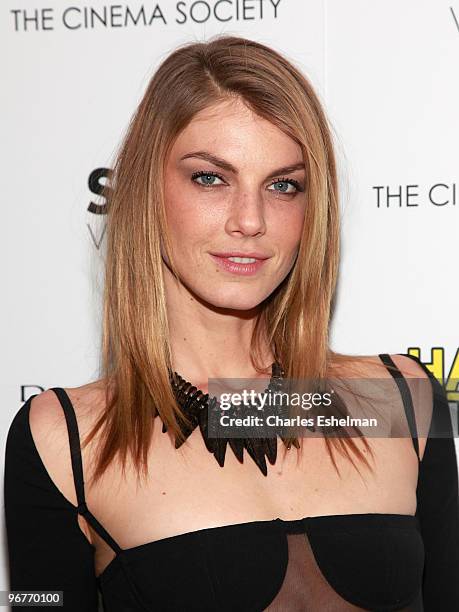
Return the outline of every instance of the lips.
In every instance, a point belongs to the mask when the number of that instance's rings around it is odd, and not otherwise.
[[[264,260],[269,258],[271,256],[260,252],[246,252],[248,253],[233,251],[228,252],[211,253],[211,255],[222,258],[237,257],[254,258],[260,260]]]
[[[209,254],[222,270],[233,275],[248,276],[256,275],[259,270],[265,265],[268,265],[264,262],[269,258],[263,255],[263,257],[255,257],[254,255],[244,254],[231,254],[227,255],[221,255]],[[231,261],[228,257],[250,257],[256,261],[249,263],[240,263]]]

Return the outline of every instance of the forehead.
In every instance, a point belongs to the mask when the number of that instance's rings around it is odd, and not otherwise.
[[[229,161],[242,162],[249,159],[255,162],[267,161],[276,166],[276,159],[284,161],[287,156],[289,162],[294,162],[302,159],[301,147],[289,136],[271,122],[250,110],[239,98],[223,101],[208,107],[198,113],[178,136],[172,148],[172,156],[186,153],[192,150],[204,150],[209,151]]]

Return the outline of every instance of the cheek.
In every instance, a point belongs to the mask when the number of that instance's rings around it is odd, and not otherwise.
[[[283,250],[293,252],[298,248],[303,230],[304,218],[304,207],[300,207],[302,208],[290,209],[287,214],[282,214],[273,224],[273,230],[275,233],[277,243],[283,246]]]
[[[170,229],[171,237],[176,247],[180,250],[185,250],[190,246],[198,242],[206,242],[209,237],[215,236],[216,230],[222,222],[218,215],[210,207],[206,207],[203,203],[198,201],[193,197],[182,194],[180,197],[168,198],[166,205],[166,210],[168,225]]]

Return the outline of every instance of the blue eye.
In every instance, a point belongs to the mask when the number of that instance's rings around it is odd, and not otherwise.
[[[293,179],[284,178],[280,178],[273,181],[269,186],[275,185],[279,185],[282,187],[279,189],[274,189],[271,191],[276,191],[279,193],[284,193],[288,195],[292,195],[298,192],[302,192],[303,190],[299,182]],[[295,187],[295,191],[287,191],[289,186]]]
[[[218,173],[211,171],[199,171],[192,174],[191,179],[192,181],[196,182],[200,185],[206,187],[211,187],[215,185],[214,179],[218,179],[222,181],[224,180]],[[199,182],[195,179],[202,178],[204,182]]]

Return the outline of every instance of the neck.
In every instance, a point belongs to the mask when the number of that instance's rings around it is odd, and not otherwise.
[[[271,374],[271,366],[274,360],[272,352],[266,343],[263,347],[263,365],[267,370],[266,374],[259,374],[255,369],[250,358],[250,346],[253,332],[260,310],[256,309],[240,311],[215,307],[204,302],[176,281],[168,271],[165,276],[168,321],[173,370],[200,388],[210,378],[269,378]]]

